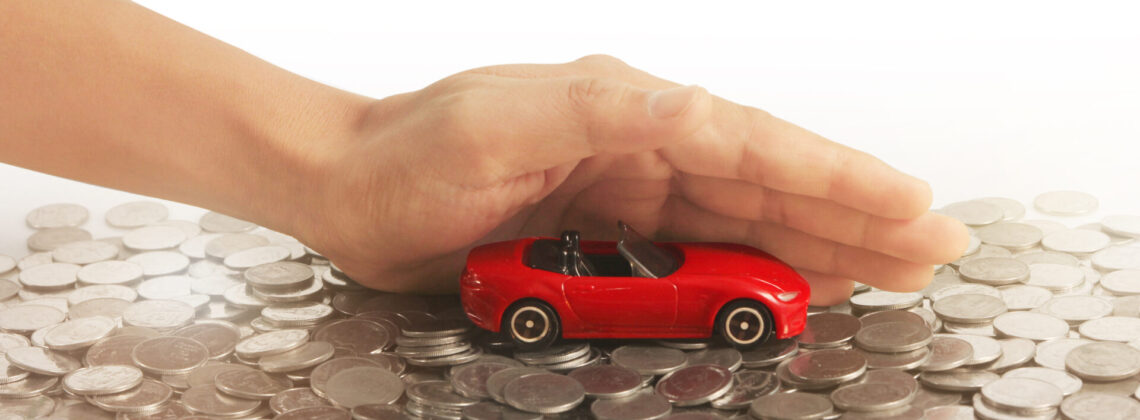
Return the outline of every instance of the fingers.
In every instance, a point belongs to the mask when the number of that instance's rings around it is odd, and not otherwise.
[[[653,150],[690,136],[708,120],[711,110],[711,97],[704,89],[694,86],[660,90],[647,90],[613,79],[582,77],[535,80],[492,80],[467,90],[468,100],[460,105],[464,110],[458,111],[459,126],[453,128],[469,133],[478,133],[470,142],[473,154],[491,161],[498,168],[479,168],[481,172],[490,169],[503,180],[577,161],[599,154],[625,154]]]
[[[886,254],[900,259],[927,264],[944,264],[960,257],[968,242],[968,234],[964,225],[951,218],[929,212],[910,220],[891,219],[872,215],[828,200],[781,192],[743,181],[688,175],[677,177],[677,186],[688,200],[710,211],[739,219],[777,223],[825,239]]]
[[[808,270],[797,270],[801,275],[809,284],[811,288],[811,295],[809,304],[816,306],[830,306],[842,303],[851,297],[854,287],[854,282],[850,279],[821,273]]]
[[[768,252],[802,272],[807,271],[858,281],[889,291],[911,291],[920,289],[928,284],[934,272],[931,265],[914,263],[879,253],[830,241],[779,225],[766,222],[755,222],[726,216],[704,210],[681,198],[673,198],[667,202],[667,215],[666,229],[672,234],[684,239],[698,238],[704,241],[725,241],[747,244]]]

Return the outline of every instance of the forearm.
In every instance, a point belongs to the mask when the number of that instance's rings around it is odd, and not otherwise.
[[[306,180],[318,175],[329,155],[327,141],[351,136],[369,100],[300,77],[132,3],[120,1],[0,1],[0,161],[77,180],[207,207],[281,229],[289,228],[291,200],[306,200]]]

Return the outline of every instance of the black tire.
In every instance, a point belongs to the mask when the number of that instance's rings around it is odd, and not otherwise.
[[[765,342],[773,331],[772,317],[769,310],[761,303],[749,300],[742,300],[732,302],[724,306],[718,314],[715,327],[717,333],[721,335],[727,343],[735,348],[743,350],[753,348]]]
[[[554,310],[546,303],[535,300],[525,300],[512,305],[504,314],[502,321],[502,332],[511,338],[519,350],[530,351],[543,349],[549,347],[561,336],[560,321]]]

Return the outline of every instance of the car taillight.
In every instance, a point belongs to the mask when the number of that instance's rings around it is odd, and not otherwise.
[[[784,302],[788,302],[794,299],[799,296],[800,292],[798,291],[794,291],[790,292],[786,292],[775,295],[780,301]]]

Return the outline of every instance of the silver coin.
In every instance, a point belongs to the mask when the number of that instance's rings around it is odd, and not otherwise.
[[[661,375],[682,368],[687,361],[685,353],[680,350],[660,347],[626,345],[615,349],[610,355],[612,363],[632,369],[643,375]]]
[[[512,365],[494,362],[478,362],[478,361],[469,365],[458,367],[454,370],[450,377],[450,382],[454,390],[459,394],[466,397],[482,399],[491,398],[487,388],[487,381],[490,376],[499,371],[513,367]]]
[[[1140,372],[1140,351],[1134,348],[1124,344],[1108,342],[1095,342],[1082,345],[1072,349],[1065,358],[1065,365],[1068,371],[1083,379],[1094,381],[1111,381],[1127,378]]]
[[[210,356],[209,349],[202,343],[190,338],[174,336],[161,336],[148,339],[139,343],[132,349],[131,356],[134,364],[150,373],[164,375],[188,373],[195,368],[206,363]]]
[[[176,275],[170,275],[151,278],[140,283],[137,287],[137,293],[145,299],[153,300],[166,299],[171,300],[190,295],[191,293],[190,285],[191,279],[186,276]]]
[[[479,398],[469,398],[456,393],[449,382],[440,380],[428,380],[415,383],[411,385],[407,388],[406,394],[409,400],[427,407],[450,410],[460,410],[465,407],[479,403]]]
[[[990,257],[992,258],[973,258],[959,266],[959,274],[965,279],[973,282],[996,286],[1027,282],[1031,273],[1029,266],[1023,262],[1012,258]]]
[[[152,201],[137,201],[120,204],[108,210],[105,215],[106,222],[113,227],[124,228],[133,228],[140,227],[165,220],[168,216],[168,210],[163,204]]]
[[[245,270],[260,265],[286,261],[292,254],[290,250],[282,246],[272,245],[265,246],[255,247],[246,249],[232,253],[226,256],[223,261],[224,265],[233,270]]]
[[[862,326],[859,319],[849,314],[833,313],[823,313],[808,316],[803,331],[797,338],[799,345],[805,348],[827,348],[840,346],[851,340]]]
[[[78,280],[81,284],[92,285],[121,285],[131,283],[140,280],[144,274],[143,267],[138,264],[126,261],[113,260],[97,262],[87,265],[79,269],[76,274]]]
[[[293,290],[307,286],[309,282],[313,281],[314,273],[308,265],[289,261],[283,261],[254,266],[244,271],[242,275],[251,286],[266,290]]]
[[[1093,196],[1086,193],[1075,191],[1053,191],[1039,194],[1034,200],[1034,207],[1043,213],[1059,216],[1073,216],[1087,214],[1094,211],[1098,208],[1099,204],[1098,200]]]
[[[924,371],[946,371],[966,364],[973,356],[973,346],[968,342],[955,335],[947,335],[941,334],[933,338],[931,345],[931,354],[929,359],[920,367]]]
[[[60,246],[51,251],[53,260],[60,263],[68,263],[82,265],[89,264],[101,261],[111,260],[118,256],[120,252],[119,247],[103,241],[95,240],[88,241],[79,241],[67,243]]]
[[[823,419],[833,414],[834,407],[832,402],[826,397],[816,394],[800,392],[792,392],[790,393],[778,393],[761,397],[752,403],[749,410],[749,415],[755,418],[762,419],[784,420],[801,419]]]
[[[1001,356],[995,361],[990,364],[988,368],[994,371],[999,372],[1021,366],[1032,360],[1035,356],[1036,344],[1031,340],[1020,338],[1008,338],[1006,339],[997,340],[1001,348]]]
[[[0,384],[4,384],[24,380],[29,376],[29,372],[12,365],[6,357],[0,357]]]
[[[1023,250],[1031,248],[1039,244],[1044,235],[1040,228],[1031,225],[1013,222],[1001,222],[981,227],[977,230],[976,234],[984,244],[999,246],[1012,250]]]
[[[214,381],[215,387],[223,393],[237,398],[267,400],[277,394],[293,387],[293,383],[289,379],[269,375],[264,372],[253,369],[229,369],[216,373]]]
[[[330,378],[326,386],[327,392],[327,398],[339,406],[345,407],[350,409],[358,405],[371,404],[389,404],[394,402],[404,394],[404,383],[394,374],[389,370],[379,367],[365,367],[348,368],[337,373]]]
[[[582,385],[574,379],[566,376],[550,373],[541,374],[527,375],[513,380],[504,387],[503,394],[505,401],[514,408],[524,411],[547,414],[566,412],[575,407],[585,399],[585,391]]]
[[[914,350],[926,346],[931,342],[932,334],[929,328],[924,324],[919,325],[911,322],[886,322],[870,325],[859,330],[855,337],[855,344],[865,350],[879,352],[901,352]]]
[[[779,389],[779,380],[776,375],[770,372],[746,370],[737,372],[733,376],[732,387],[725,395],[710,402],[713,408],[724,410],[733,410],[746,408],[757,398],[774,393]]]
[[[1111,315],[1113,308],[1112,304],[1106,299],[1098,297],[1077,295],[1056,297],[1042,304],[1037,311],[1051,315],[1075,325],[1088,321],[1105,317]]]
[[[840,349],[825,349],[802,354],[791,359],[788,368],[789,373],[799,380],[808,382],[837,384],[857,378],[865,372],[867,364],[866,360],[859,351]]]
[[[972,420],[976,418],[973,408],[969,406],[955,405],[949,405],[947,406],[942,406],[929,408],[924,411],[924,419],[933,420]]]
[[[1052,384],[1058,388],[1065,397],[1072,395],[1080,391],[1083,384],[1081,380],[1075,376],[1067,372],[1047,368],[1037,367],[1025,367],[1012,370],[1002,375],[1003,378],[1030,378]]]
[[[309,335],[307,330],[295,329],[284,329],[282,330],[272,331],[248,337],[240,341],[235,347],[235,351],[240,357],[255,358],[285,352],[296,348],[308,341]]]
[[[66,314],[58,309],[50,306],[27,304],[0,309],[0,330],[7,332],[22,334],[27,334],[46,327],[58,324],[66,318]]]
[[[151,225],[137,228],[125,234],[122,238],[123,245],[128,249],[139,252],[164,250],[175,248],[188,238],[183,230],[176,227]]]
[[[1048,263],[1074,266],[1078,266],[1080,262],[1079,259],[1069,254],[1052,251],[1033,251],[1017,254],[1014,258],[1027,264]]]
[[[186,270],[190,263],[189,258],[179,253],[170,251],[153,251],[136,254],[130,257],[124,261],[134,263],[142,267],[144,276],[151,277],[166,275],[177,274]]]
[[[204,250],[206,257],[221,261],[230,255],[244,250],[269,245],[269,240],[262,236],[246,233],[229,233],[218,237],[206,243]]]
[[[996,288],[992,286],[980,284],[965,283],[961,284],[948,286],[932,293],[931,300],[936,302],[947,297],[962,294],[982,294],[997,297],[1001,297],[1000,291]]]
[[[672,410],[672,405],[663,397],[650,390],[644,390],[626,398],[612,399],[600,399],[591,404],[590,411],[596,418],[604,420],[660,419],[668,415]]]
[[[212,385],[198,385],[190,388],[183,392],[180,400],[188,410],[207,416],[213,416],[233,418],[247,415],[256,411],[261,405],[261,400],[238,398],[223,394]]]
[[[1140,270],[1136,269],[1125,269],[1111,272],[1103,276],[1099,284],[1102,287],[1115,295],[1140,295]]]
[[[506,404],[503,394],[503,390],[507,384],[516,379],[528,375],[547,372],[542,369],[530,367],[516,367],[506,369],[496,372],[488,377],[486,384],[488,394],[496,401]]]
[[[1108,232],[1116,235],[1136,238],[1140,237],[1140,216],[1132,215],[1121,215],[1109,215],[1104,217],[1101,222],[1104,229]]]
[[[297,348],[281,353],[264,356],[258,362],[258,366],[264,371],[271,373],[293,371],[313,367],[333,357],[334,347],[327,342],[315,341],[310,341]]]
[[[920,292],[927,298],[932,298],[933,294],[942,289],[952,286],[963,284],[963,280],[959,277],[958,273],[951,268],[935,274],[930,284],[929,284]]]
[[[853,296],[850,300],[851,307],[864,313],[876,311],[895,309],[904,309],[916,306],[922,301],[923,296],[919,293],[903,293],[883,291],[872,291]]]
[[[1003,209],[997,205],[982,201],[975,200],[952,203],[941,208],[939,212],[943,214],[954,218],[968,225],[975,226],[981,226],[988,225],[1005,219],[1005,213]]]
[[[848,411],[863,412],[880,412],[905,406],[911,402],[916,395],[919,386],[912,375],[898,370],[883,370],[870,372],[869,377],[863,382],[841,386],[830,394],[831,401],[837,408]]]
[[[31,211],[26,217],[26,222],[29,227],[36,229],[68,227],[76,227],[81,225],[86,222],[89,216],[88,210],[81,205],[69,203],[57,203],[41,206]]]
[[[544,417],[540,414],[536,413],[529,413],[518,410],[492,402],[486,401],[462,408],[462,415],[464,419],[475,420],[538,420]],[[353,416],[357,418],[357,412],[354,408]],[[377,418],[373,416],[367,418]]]
[[[65,227],[61,228],[52,228],[40,230],[36,232],[27,239],[27,247],[33,251],[49,253],[55,249],[63,245],[74,242],[92,240],[92,235],[87,231],[82,229],[70,227]],[[24,266],[20,266],[21,271],[29,267]]]
[[[295,326],[314,325],[324,321],[333,316],[334,312],[332,307],[326,304],[319,302],[298,302],[294,303],[275,304],[266,307],[261,310],[261,315],[266,321],[278,326]]]
[[[1002,355],[1002,349],[998,341],[990,337],[973,335],[955,334],[953,337],[969,342],[972,348],[972,357],[964,364],[970,366],[988,363],[996,360]]]
[[[992,322],[997,316],[1007,312],[1007,308],[1002,298],[979,294],[961,294],[950,296],[935,302],[932,306],[932,310],[941,318],[946,321],[974,324]]]
[[[1084,344],[1093,343],[1089,340],[1072,338],[1062,338],[1038,343],[1034,358],[1034,362],[1041,366],[1063,371],[1066,370],[1065,361],[1068,354],[1071,350]]]
[[[1112,316],[1090,320],[1083,323],[1077,328],[1082,336],[1090,339],[1103,341],[1128,342],[1135,340],[1140,339],[1140,318],[1133,318]]]
[[[123,323],[127,325],[151,328],[158,330],[167,330],[177,328],[188,324],[193,320],[195,313],[194,308],[183,302],[171,300],[147,300],[133,303],[123,311]]]
[[[1050,383],[1037,379],[1025,377],[1003,377],[987,384],[981,388],[980,394],[987,404],[1000,410],[1009,410],[1021,414],[1040,414],[1054,411],[1061,403],[1064,396],[1059,388]]]
[[[1070,290],[1078,286],[1084,281],[1085,277],[1084,273],[1080,268],[1066,265],[1054,264],[1034,264],[1030,266],[1030,276],[1026,284],[1040,287],[1057,292]]]
[[[1005,303],[1007,308],[1012,311],[1033,309],[1038,307],[1054,297],[1053,291],[1039,287],[1020,284],[1003,286],[998,288],[1002,299]]]
[[[331,403],[312,392],[311,388],[303,387],[289,389],[278,393],[271,398],[268,403],[269,407],[274,413],[279,414],[301,408],[327,406],[331,406]]]
[[[729,391],[733,384],[733,376],[731,371],[721,366],[708,364],[702,364],[683,368],[669,374],[658,381],[654,390],[676,406],[682,407],[703,404],[719,398]]]
[[[985,385],[1001,377],[995,373],[987,371],[963,370],[952,370],[944,372],[923,372],[918,379],[925,385],[938,390],[957,392],[975,392],[981,389]]]
[[[68,288],[74,285],[77,279],[77,272],[81,269],[79,265],[67,263],[48,263],[29,268],[20,272],[19,279],[24,286],[41,290],[57,290],[63,288]]]
[[[995,205],[1002,209],[1003,213],[1003,220],[1017,220],[1024,216],[1026,209],[1022,203],[1014,199],[1003,197],[986,197],[984,198],[975,199],[974,201],[982,202]]]
[[[350,411],[340,408],[329,406],[317,406],[313,407],[307,407],[295,409],[278,415],[272,418],[276,420],[309,420],[313,419],[332,420],[351,420],[352,418]]]
[[[163,406],[173,395],[172,388],[158,381],[144,379],[138,386],[123,392],[88,396],[87,401],[92,404],[107,411],[126,413],[134,413],[154,411]]]
[[[1004,411],[994,407],[987,403],[980,393],[973,394],[971,407],[973,410],[976,418],[984,420],[1001,420],[1014,419],[1021,420],[1025,419],[1032,420],[1051,420],[1057,417],[1058,409],[1053,409],[1041,414],[1033,415],[1028,415],[1010,414],[1011,412]]]
[[[340,357],[331,359],[320,364],[311,371],[309,380],[309,384],[314,393],[322,397],[327,397],[327,390],[326,386],[329,380],[333,376],[341,371],[356,367],[384,367],[377,362],[368,358],[356,357]]]
[[[73,319],[62,323],[51,329],[44,337],[45,345],[54,350],[74,350],[87,347],[110,335],[117,326],[117,322],[111,318],[103,316],[92,316]]]
[[[774,365],[795,355],[798,350],[798,342],[793,339],[769,339],[768,341],[754,348],[742,351],[742,366],[746,368],[756,368]]]
[[[23,370],[34,373],[53,376],[62,376],[81,367],[80,362],[66,354],[39,347],[21,347],[8,350],[5,355],[11,365]]]
[[[691,366],[705,364],[710,364],[719,366],[734,372],[742,366],[743,358],[742,354],[737,350],[733,348],[714,348],[691,352],[686,355],[686,365]]]
[[[143,379],[143,372],[136,367],[123,365],[106,365],[80,368],[65,375],[62,380],[63,388],[74,395],[98,395],[116,393],[126,391],[139,385]]]
[[[993,322],[993,329],[1004,337],[1024,338],[1036,341],[1043,341],[1065,337],[1069,331],[1069,325],[1065,321],[1050,315],[1042,313],[1017,311],[1019,312],[1008,312],[995,318]]]
[[[1110,245],[1111,239],[1107,234],[1097,231],[1081,229],[1069,229],[1051,233],[1043,238],[1041,243],[1043,248],[1047,250],[1072,254],[1079,256],[1091,254],[1101,250]]]
[[[1097,393],[1081,393],[1068,398],[1062,403],[1060,409],[1065,418],[1075,420],[1133,419],[1140,418],[1140,403],[1131,398]]]
[[[886,353],[870,352],[860,349],[859,350],[867,360],[868,369],[886,369],[890,368],[908,370],[917,368],[925,364],[931,357],[931,351],[929,347],[924,347],[912,351],[893,353]]]
[[[59,378],[55,376],[49,376],[32,374],[23,379],[6,383],[0,383],[0,397],[7,398],[29,398],[41,395],[57,385]]]
[[[1140,248],[1133,246],[1110,246],[1091,255],[1090,260],[1091,265],[1095,268],[1102,271],[1127,270],[1133,270],[1140,269]]]
[[[233,353],[235,347],[241,337],[241,333],[236,325],[225,321],[213,320],[201,320],[192,325],[187,326],[174,331],[169,335],[193,339],[205,345],[208,350],[210,359],[215,360],[223,358]]]
[[[227,233],[234,233],[247,232],[257,228],[256,224],[219,213],[210,211],[201,216],[198,223],[205,230],[210,232]]]

